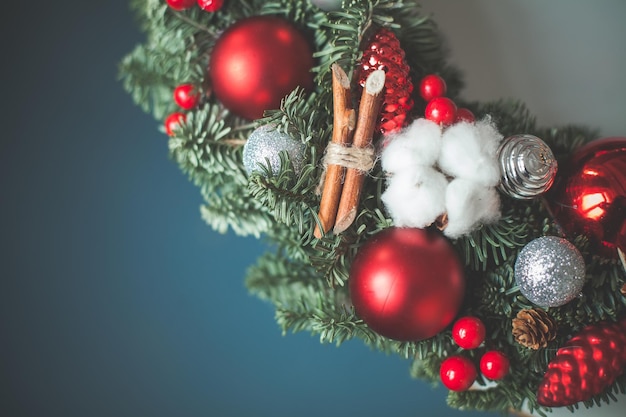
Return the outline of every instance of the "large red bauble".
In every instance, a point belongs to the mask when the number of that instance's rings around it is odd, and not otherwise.
[[[389,228],[375,235],[360,248],[351,266],[349,284],[351,299],[357,314],[371,328],[378,333],[389,338],[404,341],[416,341],[432,337],[449,325],[456,315],[463,299],[465,285],[462,267],[452,245],[439,232],[413,228]]]
[[[309,90],[313,85],[313,77],[311,71],[313,64],[312,50],[306,39],[293,25],[281,18],[270,16],[255,16],[240,20],[227,29],[218,39],[211,53],[209,69],[213,92],[223,105],[234,113],[245,118],[254,119],[262,117],[265,110],[278,108],[282,98],[299,86]]]
[[[574,152],[569,161],[559,167],[560,171],[551,191],[547,195],[547,202],[557,222],[568,235],[581,234],[589,238],[599,254],[609,257],[616,257],[618,247],[626,253],[626,137],[614,137],[601,139],[591,142]]]

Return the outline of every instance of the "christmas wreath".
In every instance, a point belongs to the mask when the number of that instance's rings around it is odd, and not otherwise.
[[[199,188],[206,202],[201,208],[202,217],[217,231],[266,237],[273,247],[250,268],[245,282],[252,293],[276,305],[276,320],[284,331],[308,331],[319,336],[321,342],[338,344],[354,337],[382,352],[392,352],[411,360],[412,376],[442,383],[449,389],[448,403],[453,407],[486,410],[530,409],[544,415],[552,407],[601,404],[626,391],[626,310],[624,256],[626,249],[626,138],[596,138],[593,130],[575,126],[540,128],[522,103],[510,101],[484,103],[460,101],[460,73],[448,64],[436,26],[414,1],[333,1],[131,0],[147,39],[121,62],[122,82],[137,104],[163,122],[172,158]]]

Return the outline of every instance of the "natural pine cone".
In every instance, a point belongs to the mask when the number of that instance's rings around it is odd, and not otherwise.
[[[518,312],[517,317],[512,320],[513,329],[512,332],[517,342],[524,346],[535,350],[546,347],[549,342],[555,339],[557,330],[557,324],[543,309],[526,309]]]

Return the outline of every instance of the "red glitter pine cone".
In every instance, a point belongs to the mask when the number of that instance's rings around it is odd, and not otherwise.
[[[359,85],[363,88],[368,75],[375,70],[384,70],[386,74],[384,103],[381,108],[381,117],[376,128],[383,134],[388,134],[403,128],[409,122],[407,115],[413,107],[412,93],[414,88],[409,73],[410,69],[405,60],[405,52],[401,47],[398,39],[392,31],[382,27],[373,36],[365,49],[357,72]]]
[[[626,365],[626,317],[617,323],[607,322],[601,322],[587,326],[563,345],[557,352],[556,357],[548,364],[548,368],[538,389],[537,398],[539,404],[551,407],[558,407],[572,405],[580,401],[588,400],[601,393],[621,375]]]

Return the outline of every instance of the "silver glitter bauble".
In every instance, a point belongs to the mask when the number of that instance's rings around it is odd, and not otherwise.
[[[552,185],[557,172],[557,162],[551,150],[545,142],[536,136],[524,134],[507,137],[499,147],[498,154],[501,172],[501,182],[498,188],[506,194],[517,199],[531,199],[547,191]]]
[[[286,151],[297,175],[304,165],[304,155],[306,147],[302,142],[293,138],[289,135],[278,131],[271,125],[265,125],[258,128],[252,132],[244,146],[243,153],[243,165],[249,175],[254,172],[263,172],[261,165],[267,166],[268,160],[271,171],[275,176],[280,172],[281,166],[281,162],[280,155],[281,151]]]
[[[581,254],[575,246],[565,239],[554,236],[544,236],[536,239],[527,244],[520,252],[516,261],[514,274],[516,283],[519,287],[522,294],[531,302],[542,307],[556,307],[567,303],[579,295],[585,281],[585,264]]]

